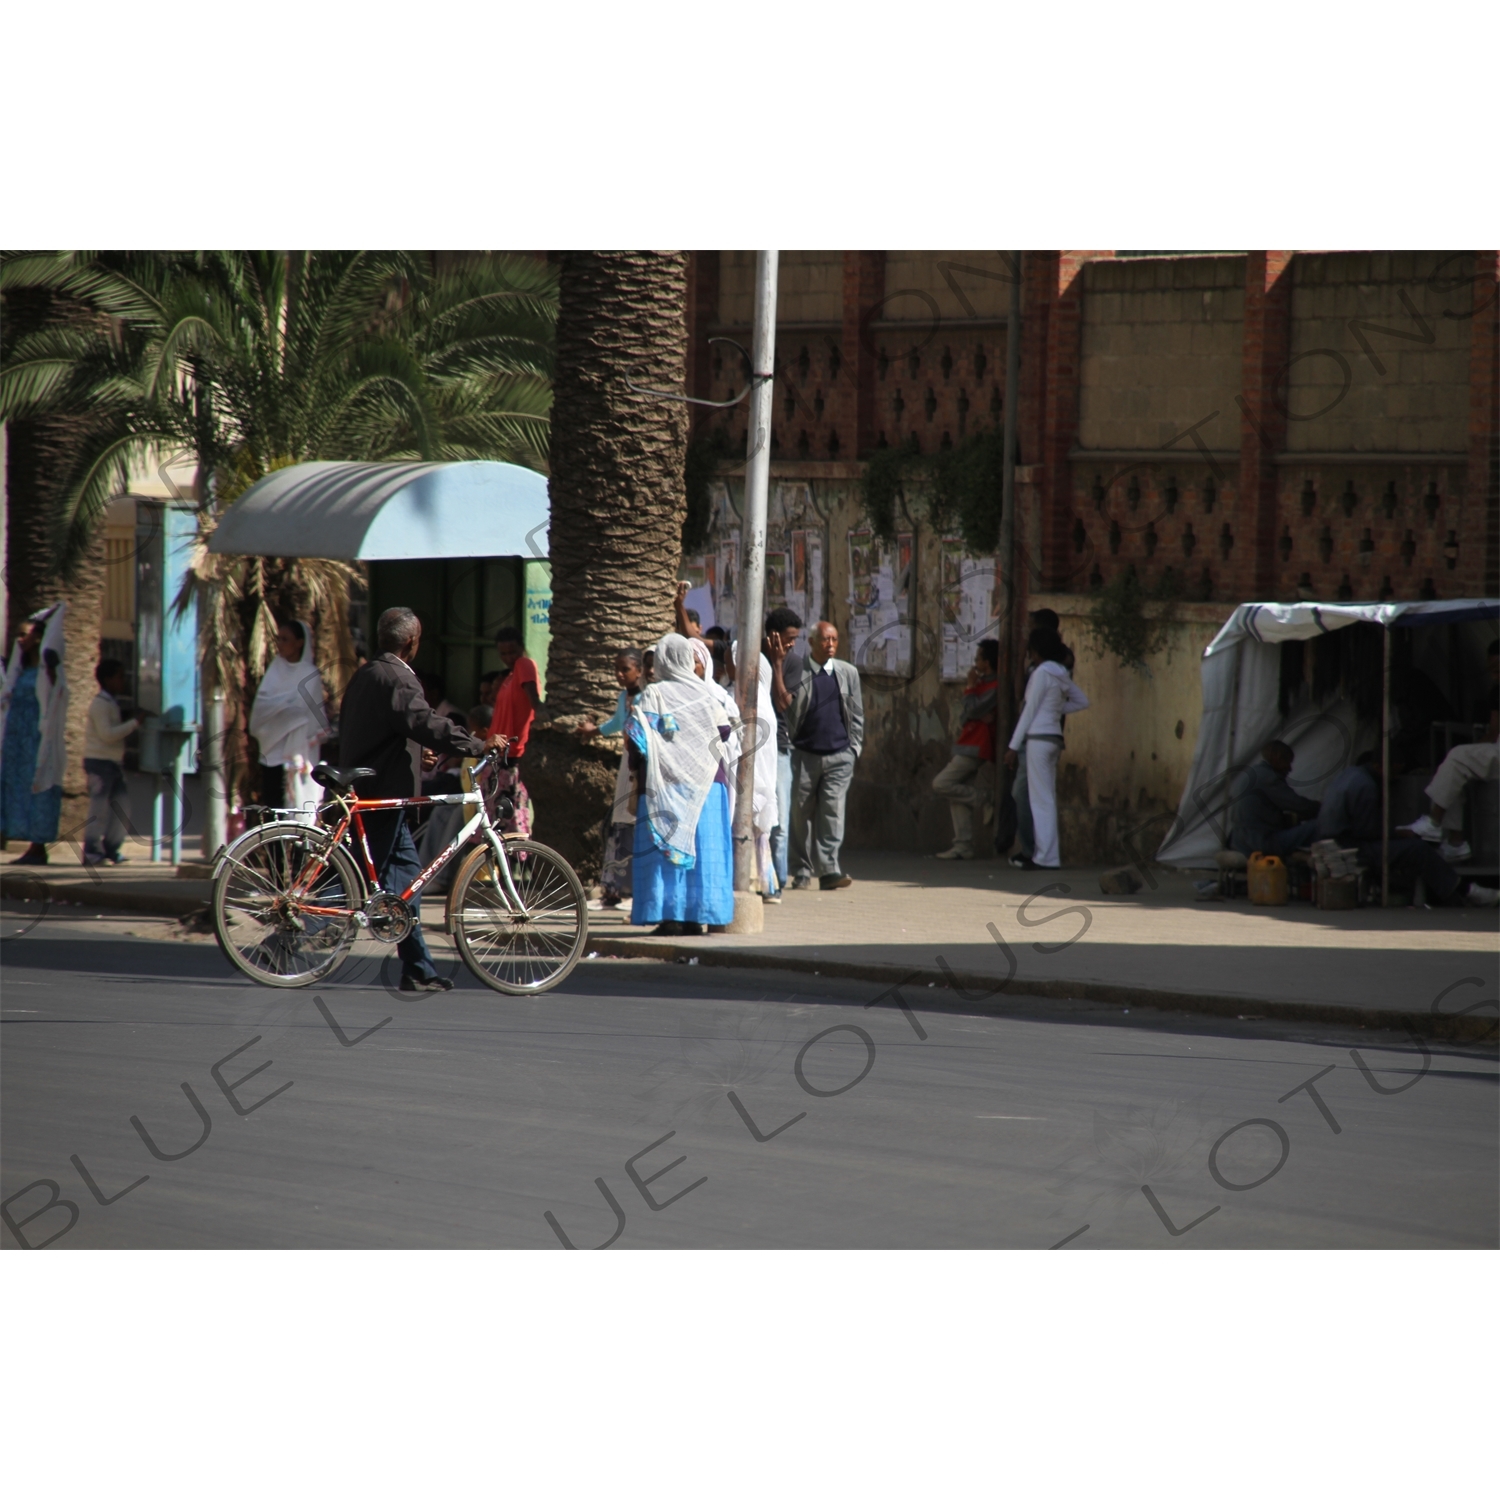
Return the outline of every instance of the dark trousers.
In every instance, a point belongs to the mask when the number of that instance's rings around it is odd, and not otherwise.
[[[394,810],[363,815],[371,856],[379,875],[382,888],[390,894],[400,896],[423,869],[404,811]],[[412,931],[396,948],[402,962],[403,974],[424,980],[437,976],[420,926],[420,894],[411,899],[410,906],[417,919]]]
[[[1391,883],[1403,889],[1413,888],[1420,876],[1431,897],[1441,902],[1448,902],[1455,896],[1463,880],[1449,862],[1442,858],[1437,844],[1414,838],[1394,838],[1389,842]],[[1378,882],[1381,866],[1382,846],[1379,840],[1358,845],[1360,861]]]

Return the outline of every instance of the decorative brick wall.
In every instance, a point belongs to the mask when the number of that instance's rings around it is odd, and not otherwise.
[[[1149,584],[1174,568],[1186,590],[1183,619],[1201,634],[1243,599],[1489,597],[1500,591],[1500,263],[1498,252],[1336,253],[1261,251],[1238,255],[1119,257],[1112,252],[1030,251],[1024,269],[1016,515],[1018,609],[1063,594],[1077,636],[1094,590],[1129,566]],[[1002,420],[1010,258],[997,252],[782,252],[772,475],[806,482],[828,525],[828,614],[847,627],[845,530],[859,521],[859,461],[876,447],[915,440],[925,454]],[[948,753],[955,691],[924,666],[908,684],[872,677],[865,688],[884,744],[864,760],[851,801],[851,840],[886,847],[937,848],[948,824],[928,784]],[[1176,804],[1170,782],[1195,733],[1193,715],[1174,709],[1171,747],[1134,742],[1130,725],[1162,707],[1128,674],[1114,674],[1110,713],[1097,719],[1086,779],[1075,769],[1060,782],[1068,861],[1119,859],[1132,809],[1166,813]],[[696,254],[690,310],[694,393],[725,400],[745,385],[734,350],[705,341],[720,332],[748,345],[753,257],[747,251]],[[1197,703],[1197,635],[1154,667],[1149,693]],[[918,634],[938,628],[934,538],[919,526]],[[696,413],[744,451],[744,406],[726,413]]]

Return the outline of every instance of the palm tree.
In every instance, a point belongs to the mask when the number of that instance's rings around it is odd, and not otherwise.
[[[321,660],[339,661],[330,685],[337,693],[352,662],[347,633],[347,591],[358,572],[346,564],[306,559],[229,558],[206,552],[223,509],[259,477],[286,464],[318,459],[500,459],[545,469],[556,277],[540,260],[510,255],[475,259],[434,274],[425,258],[410,252],[197,252],[191,253],[9,254],[0,263],[0,292],[47,292],[90,314],[48,323],[15,339],[0,375],[0,418],[69,413],[82,420],[82,433],[50,498],[47,519],[51,558],[64,576],[87,555],[110,497],[125,489],[131,469],[184,451],[195,460],[200,546],[191,587],[199,596],[206,679],[224,684],[231,721],[230,759],[243,763],[244,704],[272,656],[275,610],[314,614]]]
[[[620,647],[647,645],[670,627],[685,513],[686,406],[634,394],[627,383],[678,393],[685,389],[687,259],[683,253],[567,253],[556,256],[559,273],[556,364],[550,462],[552,606],[547,688],[549,716],[563,721],[611,711],[617,690],[612,668]],[[546,816],[545,837],[583,868],[597,868],[602,826],[613,796],[614,771],[603,751],[580,748],[569,736],[542,730],[527,751],[527,783]]]
[[[647,645],[670,627],[685,513],[686,406],[634,394],[626,382],[659,390],[684,391],[686,375],[686,255],[677,252],[568,253],[559,256],[559,303],[550,472],[553,605],[548,670],[549,703],[562,715],[610,712],[616,690],[612,669],[615,653],[625,645]]]

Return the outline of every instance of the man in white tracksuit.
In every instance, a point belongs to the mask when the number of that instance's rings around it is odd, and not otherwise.
[[[1022,753],[1026,755],[1027,788],[1035,829],[1034,867],[1052,869],[1060,868],[1056,795],[1056,770],[1063,744],[1062,717],[1089,708],[1089,700],[1075,684],[1063,663],[1065,649],[1055,631],[1036,629],[1028,639],[1028,658],[1034,668],[1028,681],[1023,707],[1005,757],[1007,766],[1014,769]]]

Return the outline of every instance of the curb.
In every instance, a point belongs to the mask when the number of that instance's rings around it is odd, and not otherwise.
[[[94,907],[158,915],[181,916],[202,908],[206,900],[187,892],[170,894],[128,889],[111,889],[111,882],[94,883],[73,879],[49,880],[42,874],[13,875],[7,872],[0,879],[0,895],[28,901],[36,899],[38,885],[42,887],[45,899],[50,906],[71,905]]]
[[[1087,981],[1048,980],[996,981],[995,975],[956,971],[949,968],[815,960],[739,949],[697,948],[664,940],[591,937],[590,952],[621,958],[641,958],[685,963],[694,958],[703,967],[770,970],[865,981],[893,987],[920,982],[923,987],[900,997],[913,1010],[1006,1014],[1005,998],[1025,997],[1093,1002],[1104,1005],[1212,1015],[1229,1019],[1298,1021],[1382,1030],[1405,1029],[1421,1036],[1473,1045],[1497,1040],[1497,1021],[1483,1016],[1390,1010],[1152,989]]]
[[[1420,1036],[1472,1045],[1496,1041],[1497,1022],[1482,1016],[1374,1009],[1292,1001],[1276,1001],[1078,981],[1032,979],[997,983],[993,975],[933,967],[813,960],[775,953],[711,947],[696,948],[664,939],[591,937],[590,952],[603,956],[686,963],[693,958],[704,967],[778,971],[869,982],[893,987],[921,982],[922,987],[900,998],[914,1010],[1006,1014],[1005,1000],[1014,997],[1083,1001],[1104,1005],[1212,1015],[1228,1019],[1295,1021],[1382,1030],[1405,1029]],[[0,875],[0,894],[31,900],[40,882],[51,905],[69,904],[181,917],[204,907],[204,900],[189,893],[160,894],[71,880],[53,883],[29,873]]]

